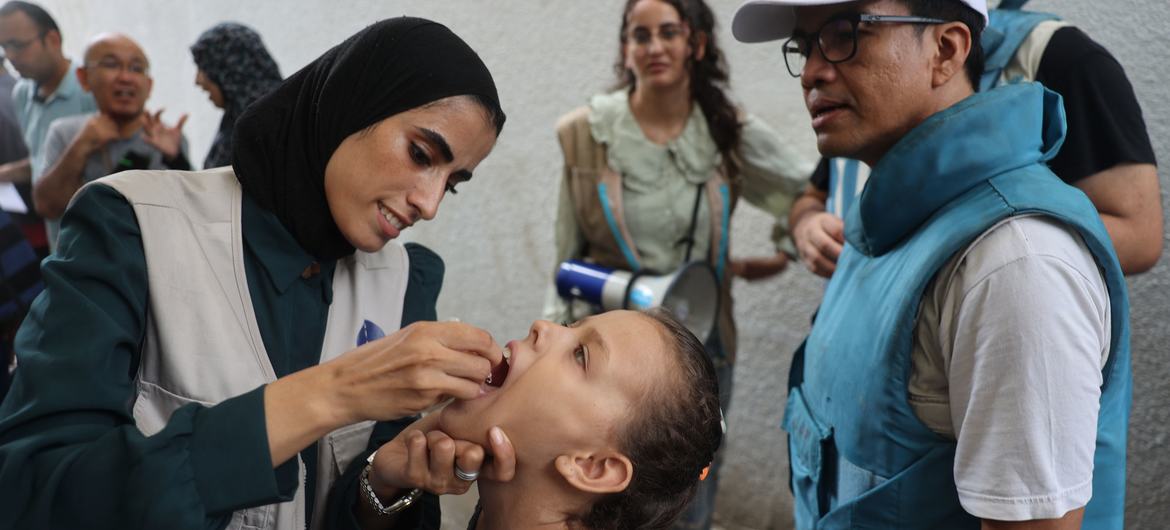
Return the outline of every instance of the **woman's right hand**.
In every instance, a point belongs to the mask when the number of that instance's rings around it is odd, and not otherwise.
[[[385,337],[369,342],[326,363],[291,374],[267,385],[264,396],[266,423],[273,466],[278,466],[327,433],[342,426],[369,420],[385,421],[414,415],[448,398],[470,399],[479,395],[481,385],[491,373],[491,367],[503,361],[502,349],[486,331],[466,324],[454,322],[418,322]]]
[[[330,373],[339,406],[345,424],[368,420],[384,421],[414,415],[449,398],[472,399],[479,395],[482,383],[489,377],[492,367],[502,362],[502,347],[484,330],[459,322],[419,322],[357,348],[321,366]]]

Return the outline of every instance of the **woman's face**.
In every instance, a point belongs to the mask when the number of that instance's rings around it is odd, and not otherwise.
[[[225,107],[225,101],[220,87],[215,83],[201,70],[197,70],[197,74],[194,83],[207,92],[209,98],[214,105],[221,109]]]
[[[422,219],[429,220],[435,217],[441,199],[458,184],[469,180],[474,169],[489,153],[496,141],[496,131],[480,105],[468,97],[454,96],[386,118],[369,129],[352,134],[343,141],[330,158],[325,171],[325,188],[328,205],[339,230],[354,247],[366,252],[375,252],[408,227]]]
[[[518,466],[546,466],[562,455],[614,451],[619,452],[618,437],[635,405],[670,373],[665,335],[658,323],[645,315],[629,311],[612,311],[582,320],[569,327],[537,320],[526,338],[509,342],[506,347],[510,351],[509,370],[501,388],[484,387],[487,393],[474,400],[454,402],[442,411],[439,428],[453,437],[481,443],[486,447],[491,426],[500,426],[516,448]]]
[[[640,0],[630,10],[626,19],[625,66],[633,73],[637,87],[656,88],[672,88],[687,83],[689,79],[689,64],[693,54],[689,42],[690,30],[682,20],[678,11],[672,6],[660,0]]]

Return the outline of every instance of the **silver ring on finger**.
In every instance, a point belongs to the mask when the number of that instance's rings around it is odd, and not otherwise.
[[[459,479],[465,481],[472,482],[476,480],[479,475],[479,471],[473,472],[469,472],[462,470],[457,464],[454,468],[454,475]]]

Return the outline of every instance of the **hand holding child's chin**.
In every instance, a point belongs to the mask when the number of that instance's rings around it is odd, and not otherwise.
[[[380,497],[390,498],[406,490],[417,488],[436,494],[464,494],[477,478],[494,481],[503,482],[511,480],[515,473],[515,451],[510,441],[500,428],[494,426],[487,434],[488,446],[452,438],[437,428],[441,411],[437,411],[420,419],[378,449],[374,458],[370,478],[371,486]],[[457,467],[464,478],[455,473]],[[476,479],[464,480],[469,475]]]

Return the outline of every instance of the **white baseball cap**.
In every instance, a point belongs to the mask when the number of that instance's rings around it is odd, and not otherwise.
[[[794,27],[796,7],[847,3],[859,0],[748,0],[738,8],[734,15],[732,23],[732,34],[739,41],[749,43],[772,41],[790,37]],[[987,23],[987,0],[959,0],[981,14]]]

